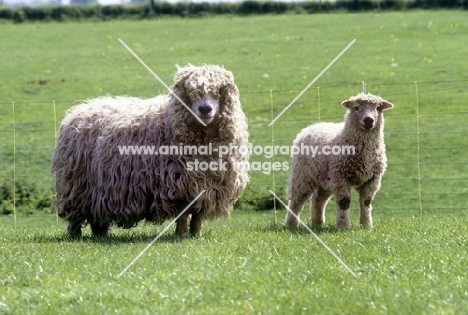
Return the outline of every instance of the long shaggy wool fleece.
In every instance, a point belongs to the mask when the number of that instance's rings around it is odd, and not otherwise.
[[[62,123],[53,160],[52,169],[56,179],[56,198],[55,203],[59,216],[69,221],[68,232],[72,235],[80,235],[83,223],[90,223],[94,234],[106,234],[110,223],[116,223],[119,227],[129,228],[144,220],[159,223],[173,218],[202,191],[207,190],[196,202],[189,212],[195,222],[190,224],[190,233],[199,235],[201,220],[227,216],[248,182],[247,170],[233,169],[233,162],[248,162],[248,155],[237,152],[232,152],[221,157],[228,170],[187,170],[187,162],[220,161],[216,151],[211,155],[198,154],[148,155],[120,154],[119,146],[199,146],[228,146],[239,147],[248,144],[247,122],[239,100],[239,95],[232,73],[219,66],[208,65],[198,66],[189,65],[178,69],[170,94],[148,99],[126,97],[103,97],[87,101],[70,109]],[[186,225],[188,219],[185,215],[178,224],[176,233],[185,236],[188,232]],[[185,106],[173,95],[175,94],[208,124],[204,127]]]

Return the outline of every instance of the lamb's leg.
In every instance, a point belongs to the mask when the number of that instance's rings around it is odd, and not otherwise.
[[[201,231],[202,219],[202,215],[196,212],[192,212],[192,217],[190,221],[190,235],[194,237],[201,237],[202,235]]]
[[[341,186],[337,186],[335,195],[337,208],[336,218],[336,222],[337,228],[344,228],[348,229],[351,227],[350,216],[350,205],[351,201],[350,194],[350,188],[346,185]]]
[[[300,155],[293,155],[292,171],[288,187],[288,196],[289,200],[288,204],[288,208],[286,216],[286,225],[290,227],[297,227],[299,223],[299,216],[303,209],[304,204],[313,192],[315,188],[313,184],[311,176],[304,176],[304,168],[307,164],[307,158]]]
[[[329,191],[325,190],[321,187],[317,187],[317,188],[312,195],[311,202],[311,221],[313,225],[320,227],[324,225],[325,221],[325,208],[332,194]]]
[[[298,218],[303,208],[304,204],[308,198],[310,194],[303,194],[299,195],[295,195],[294,199],[289,200],[288,207],[295,215],[294,215],[289,211],[287,211],[286,220],[286,225],[292,227],[297,227],[299,223],[299,219]]]
[[[380,178],[374,178],[368,182],[364,185],[358,189],[359,194],[360,214],[360,225],[366,228],[373,228],[372,217],[372,207],[371,203],[374,197],[376,192],[379,188],[380,184]]]
[[[100,236],[100,237],[104,236],[108,236],[108,233],[110,224],[109,222],[105,223],[98,222],[96,223],[90,223],[93,236]]]

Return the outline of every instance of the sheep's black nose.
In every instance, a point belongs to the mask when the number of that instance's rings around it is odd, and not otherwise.
[[[203,105],[199,107],[199,110],[202,115],[206,115],[210,113],[212,111],[212,107],[208,105]]]
[[[370,117],[366,117],[365,119],[364,117],[364,124],[365,129],[369,129],[373,127],[374,119]]]

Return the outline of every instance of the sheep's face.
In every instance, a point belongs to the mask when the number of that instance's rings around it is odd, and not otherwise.
[[[200,98],[191,99],[191,109],[195,115],[196,115],[207,125],[211,123],[218,114],[219,108],[219,99],[214,98],[217,96],[207,95]]]
[[[174,89],[179,96],[191,110],[193,114],[197,116],[207,125],[218,119],[227,106],[229,95],[234,96],[238,96],[237,88],[234,84],[233,74],[221,67],[208,65],[198,67],[189,65],[179,69],[175,77],[175,82]]]
[[[393,108],[393,104],[378,97],[369,94],[365,95],[364,93],[364,97],[360,100],[359,95],[343,102],[342,101],[342,106],[348,109],[350,114],[354,122],[357,122],[362,130],[371,130],[381,125],[383,118],[382,112],[389,109]],[[372,99],[369,97],[372,96]]]

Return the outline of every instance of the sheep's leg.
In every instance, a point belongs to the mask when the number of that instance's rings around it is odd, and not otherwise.
[[[350,216],[350,205],[351,201],[350,194],[350,188],[346,186],[337,187],[335,196],[336,200],[337,207],[336,220],[336,224],[337,228],[343,228],[348,229],[351,227]]]
[[[318,187],[312,195],[311,202],[311,221],[313,225],[320,227],[324,225],[325,221],[325,209],[328,202],[332,194],[328,191],[323,189],[322,187]]]
[[[373,228],[372,217],[372,207],[371,203],[374,197],[376,192],[379,188],[380,180],[379,178],[376,179],[374,178],[363,186],[358,189],[359,194],[360,214],[360,225],[366,228]]]
[[[184,213],[177,219],[176,223],[176,227],[175,234],[178,236],[184,237],[188,237],[189,235],[189,230],[188,226],[189,222],[189,218],[191,211],[191,209],[187,209],[185,208],[189,205],[189,201],[180,201],[176,206],[177,210],[176,212],[178,216],[184,209],[186,209]]]
[[[78,221],[80,222],[69,222],[67,229],[68,235],[71,237],[81,237],[82,233],[81,229],[82,227],[83,221]]]
[[[297,227],[299,223],[299,218],[298,220],[301,211],[302,211],[304,204],[308,198],[310,194],[304,194],[302,195],[296,195],[294,199],[289,200],[288,207],[295,215],[294,215],[289,211],[287,211],[286,220],[286,225],[292,227]]]
[[[175,234],[178,236],[184,237],[188,237],[189,236],[188,223],[188,219],[190,214],[186,213],[184,213],[176,222],[176,227]]]
[[[108,233],[110,224],[109,222],[105,223],[102,223],[98,222],[99,223],[91,223],[91,229],[93,236],[108,236]]]
[[[371,211],[372,213],[372,208],[371,204],[372,198],[368,198],[367,196],[363,197],[365,196],[360,195],[359,201],[360,205],[360,225],[363,227],[367,228],[371,228],[373,227],[372,218]]]
[[[67,232],[69,236],[74,238],[77,237],[81,237],[82,233],[81,229],[83,224],[87,220],[82,213],[82,211],[78,211],[70,205],[66,205],[65,207],[60,207],[57,209],[58,215],[68,221]]]
[[[192,217],[190,221],[190,235],[194,237],[201,237],[202,235],[201,231],[202,219],[202,215],[196,212],[192,212]]]

